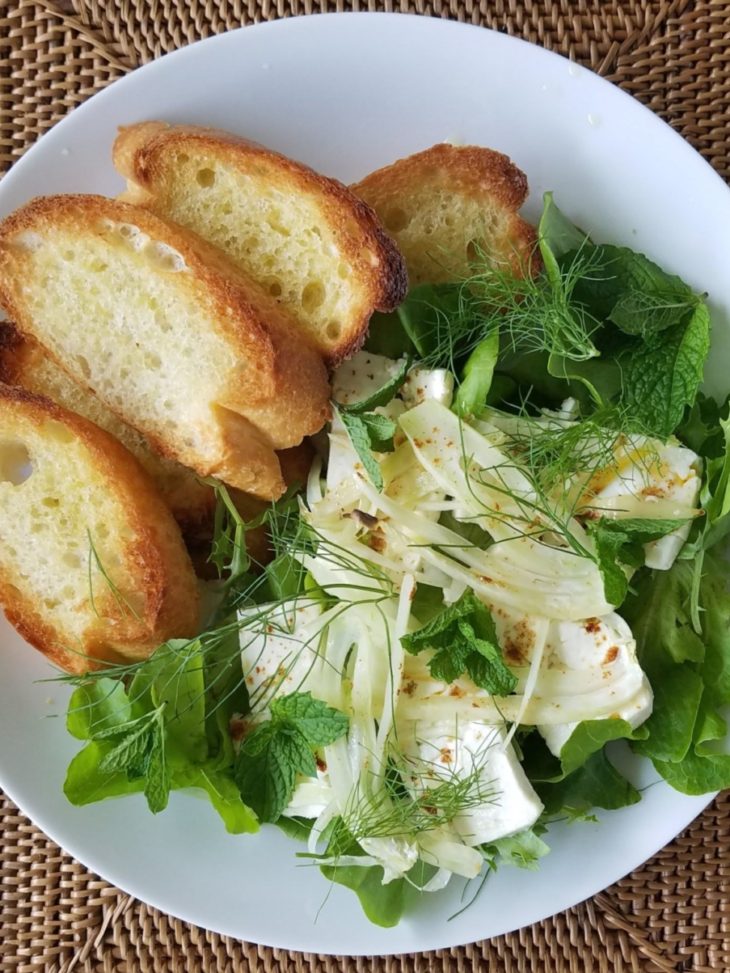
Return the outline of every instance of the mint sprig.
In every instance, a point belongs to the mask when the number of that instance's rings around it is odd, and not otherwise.
[[[403,647],[412,654],[417,654],[426,649],[434,649],[435,653],[427,665],[434,678],[450,683],[466,672],[476,685],[497,696],[509,695],[516,688],[517,680],[505,663],[498,642],[495,624],[488,607],[468,590],[458,601],[446,608],[423,627],[401,639]]]
[[[254,810],[261,821],[275,822],[289,803],[295,788],[297,776],[315,777],[317,773],[316,750],[332,743],[347,732],[349,721],[343,713],[314,698],[309,692],[291,694],[273,700],[271,704],[271,719],[257,726],[245,739],[240,749],[234,769],[234,776],[244,802]]]
[[[392,400],[406,379],[410,366],[410,360],[406,358],[392,378],[370,395],[356,403],[350,404],[334,403],[336,411],[366,472],[376,489],[380,491],[383,487],[383,479],[379,464],[373,453],[392,451],[394,447],[393,440],[397,427],[394,421],[371,410],[385,405]]]

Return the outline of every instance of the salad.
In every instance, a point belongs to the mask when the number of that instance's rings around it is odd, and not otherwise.
[[[77,677],[67,716],[68,730],[85,743],[68,768],[64,793],[74,805],[141,791],[153,813],[165,809],[171,788],[201,789],[234,835],[274,823],[300,842],[292,852],[356,893],[369,919],[383,926],[396,924],[417,895],[437,892],[455,879],[478,882],[502,864],[533,868],[549,850],[549,824],[557,819],[591,820],[595,808],[616,809],[639,802],[641,795],[610,758],[616,745],[650,759],[659,776],[681,792],[698,795],[730,786],[724,707],[730,700],[730,608],[722,543],[730,528],[729,408],[699,391],[711,336],[705,297],[630,248],[595,243],[563,215],[547,193],[533,263],[520,274],[475,255],[473,277],[456,283],[418,286],[394,314],[374,316],[366,348],[338,368],[333,380],[333,422],[320,439],[308,481],[248,523],[220,483],[212,559],[220,579],[209,585],[207,619],[197,639],[165,642],[147,661]],[[247,533],[266,527],[272,559],[256,564],[246,548]]]

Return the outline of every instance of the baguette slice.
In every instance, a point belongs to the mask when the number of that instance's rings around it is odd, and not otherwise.
[[[190,229],[222,249],[248,275],[263,285],[297,320],[302,329],[324,357],[334,364],[356,351],[363,342],[372,311],[394,309],[405,296],[407,285],[403,259],[373,213],[343,185],[260,145],[220,131],[189,126],[171,126],[162,122],[147,122],[122,128],[114,147],[114,164],[129,183],[123,199],[143,205]]]
[[[0,324],[0,382],[20,386],[29,391],[46,397],[96,424],[124,445],[135,457],[155,483],[161,495],[187,538],[196,538],[210,532],[215,505],[215,496],[211,487],[201,483],[193,472],[174,461],[155,454],[140,433],[122,420],[88,389],[76,382],[46,354],[40,345],[29,339],[24,339],[10,324]]]
[[[536,230],[517,213],[529,193],[526,177],[507,156],[486,148],[439,144],[373,172],[350,188],[374,209],[396,241],[405,258],[411,286],[467,279],[474,271],[474,258],[485,258],[494,265],[510,267],[519,276],[529,274],[536,246]]]
[[[296,336],[287,314],[255,284],[242,278],[217,250],[193,235],[139,207],[96,196],[58,196],[35,199],[0,223],[0,302],[20,330],[40,343],[49,355],[77,381],[93,391],[119,417],[137,429],[157,451],[205,476],[216,476],[228,484],[267,499],[279,496],[285,488],[275,449],[291,447],[319,429],[329,416],[329,388],[325,366],[315,350]]]
[[[114,438],[90,422],[44,398],[18,388],[0,385],[0,599],[9,621],[31,643],[55,663],[70,672],[83,673],[107,661],[133,661],[147,657],[157,645],[171,637],[192,637],[198,625],[198,589],[193,570],[176,524],[154,486],[132,455]]]

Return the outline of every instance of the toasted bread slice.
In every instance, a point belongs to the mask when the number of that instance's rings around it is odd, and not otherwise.
[[[140,433],[122,420],[87,388],[77,383],[47,355],[37,342],[23,337],[9,324],[0,324],[0,381],[10,385],[18,385],[31,392],[42,395],[95,423],[117,439],[133,454],[155,483],[186,537],[198,537],[210,532],[215,505],[215,496],[212,487],[202,484],[193,472],[174,461],[155,454]]]
[[[96,196],[57,196],[35,199],[0,223],[0,302],[19,329],[34,338],[78,382],[91,389],[118,416],[141,432],[157,451],[205,476],[215,476],[235,487],[270,500],[283,492],[284,484],[275,449],[291,447],[320,428],[329,416],[329,388],[325,366],[316,351],[296,336],[287,314],[255,284],[244,279],[213,246],[142,208]]]
[[[527,178],[506,156],[487,148],[439,144],[373,172],[350,188],[376,211],[404,255],[411,286],[467,279],[474,271],[475,258],[487,260],[494,265],[508,266],[519,276],[529,272],[535,251],[536,235],[534,228],[518,215],[528,193]]]
[[[402,258],[371,210],[341,184],[264,147],[221,131],[187,126],[171,126],[161,122],[146,122],[122,129],[114,146],[114,164],[129,183],[123,199],[143,205],[191,230],[222,249],[245,273],[260,283],[291,312],[319,352],[330,362],[337,362],[360,348],[373,310],[393,310],[404,298],[407,284]]]
[[[18,388],[0,385],[0,599],[9,620],[28,641],[69,672],[82,673],[104,662],[142,659],[168,638],[194,636],[198,622],[198,589],[193,570],[176,524],[153,484],[131,454],[114,438],[90,422],[44,398]]]

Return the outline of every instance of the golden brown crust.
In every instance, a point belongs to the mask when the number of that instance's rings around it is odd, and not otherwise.
[[[191,637],[197,632],[199,595],[195,576],[178,528],[151,481],[132,455],[115,439],[89,421],[45,398],[21,388],[0,384],[0,410],[11,415],[15,422],[39,429],[51,420],[58,423],[85,447],[98,475],[106,480],[124,512],[132,541],[120,543],[122,559],[139,581],[135,596],[135,611],[122,610],[110,593],[100,594],[98,601],[102,608],[98,617],[91,612],[83,644],[75,646],[54,627],[47,611],[42,617],[37,608],[3,568],[0,559],[0,597],[9,620],[27,640],[58,665],[72,672],[83,672],[98,666],[100,661],[145,658],[162,642],[171,637]]]
[[[384,190],[390,196],[397,196],[399,191],[405,191],[427,179],[447,186],[460,195],[469,196],[478,200],[487,195],[499,202],[505,209],[516,210],[522,206],[528,195],[527,177],[506,155],[487,148],[475,146],[456,146],[446,143],[439,143],[427,149],[396,161],[371,173],[350,188],[365,199],[377,196]]]
[[[535,261],[536,237],[535,229],[517,214],[529,194],[526,175],[505,155],[491,149],[477,146],[456,146],[445,143],[440,143],[372,172],[359,182],[351,186],[352,191],[366,201],[383,217],[383,207],[425,184],[447,189],[450,193],[480,202],[488,199],[512,215],[509,236],[516,253],[516,261],[522,270]]]
[[[18,291],[23,270],[15,265],[12,243],[18,234],[53,228],[64,224],[85,229],[97,224],[101,233],[104,222],[133,224],[149,236],[170,246],[182,256],[192,277],[210,296],[211,322],[243,362],[255,363],[255,368],[238,369],[220,384],[221,418],[231,418],[224,429],[228,439],[219,463],[206,465],[176,454],[175,447],[149,429],[140,429],[158,452],[194,467],[203,476],[214,475],[239,488],[271,500],[283,492],[284,484],[274,450],[296,445],[304,436],[318,431],[329,417],[329,386],[326,368],[316,351],[303,341],[294,322],[258,285],[248,280],[215,248],[188,231],[140,207],[97,196],[68,195],[36,198],[0,223],[0,302],[21,331],[43,344],[44,334],[38,333]],[[53,356],[62,369],[67,363]]]
[[[320,349],[333,365],[357,351],[365,340],[371,310],[391,311],[405,298],[408,284],[405,264],[397,246],[384,230],[377,216],[369,206],[338,181],[321,175],[306,166],[258,144],[227,132],[194,126],[172,126],[162,122],[151,121],[121,128],[113,149],[113,160],[116,168],[130,183],[125,199],[154,208],[155,187],[160,177],[165,154],[171,149],[181,150],[186,144],[197,144],[232,168],[244,171],[251,167],[266,165],[268,177],[277,179],[288,193],[315,196],[328,226],[334,228],[341,251],[354,268],[359,279],[367,282],[369,309],[361,320],[353,322],[337,342]]]

